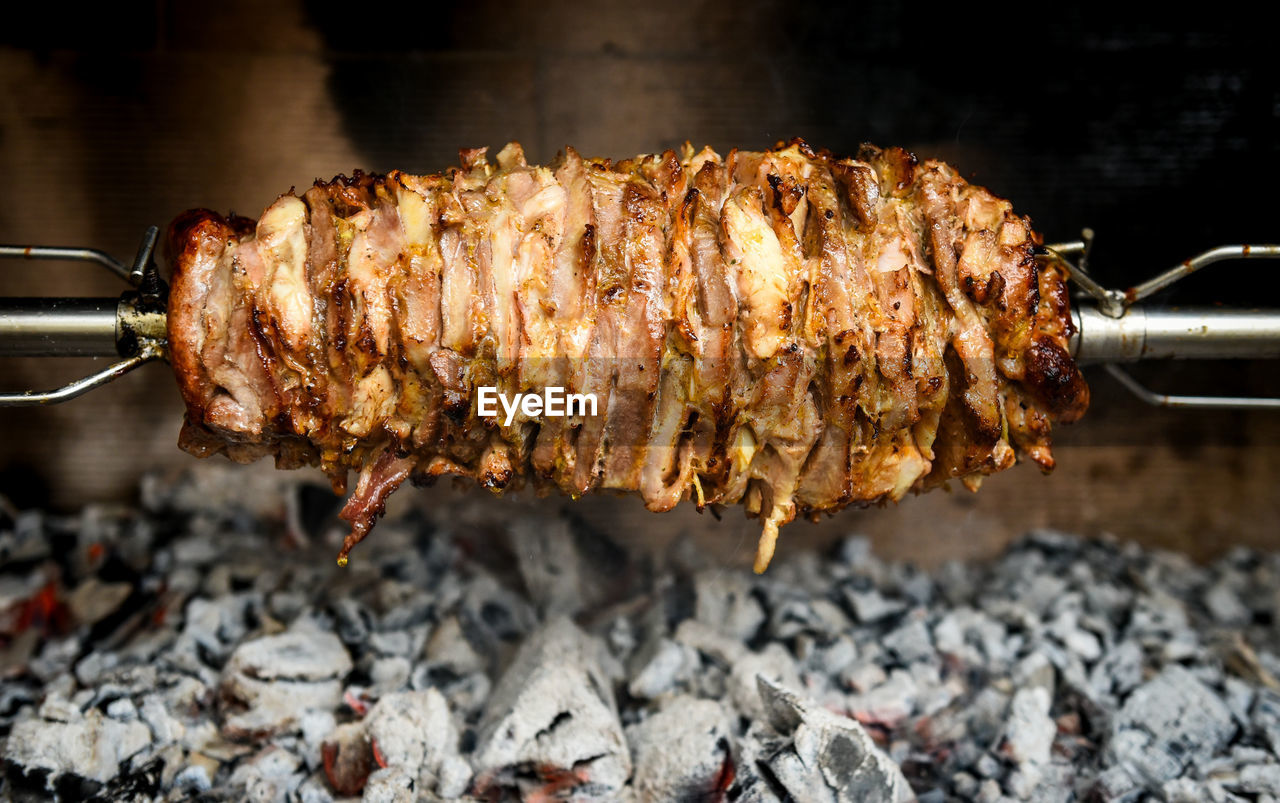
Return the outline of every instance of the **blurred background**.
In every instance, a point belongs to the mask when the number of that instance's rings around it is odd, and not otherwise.
[[[680,145],[758,148],[795,136],[842,154],[866,140],[944,159],[1029,214],[1048,241],[1072,239],[1087,225],[1098,233],[1091,267],[1105,285],[1128,286],[1215,244],[1280,240],[1275,189],[1280,178],[1280,94],[1265,26],[1219,8],[1186,21],[1113,7],[1095,11],[1063,5],[1041,19],[1020,7],[956,7],[927,13],[914,4],[831,4],[801,0],[650,0],[581,4],[562,1],[358,6],[333,2],[223,0],[219,3],[125,2],[74,8],[51,3],[10,8],[0,29],[0,169],[10,193],[0,209],[0,243],[92,245],[128,259],[145,227],[195,205],[255,216],[282,191],[352,170],[434,172],[456,162],[458,148],[521,141],[531,160],[548,161],[567,143],[590,155],[621,157]],[[782,551],[855,531],[869,533],[883,554],[925,562],[990,553],[1030,527],[1052,526],[1088,534],[1105,532],[1206,557],[1236,543],[1280,546],[1280,413],[1153,411],[1093,369],[1094,408],[1082,422],[1057,434],[1058,470],[1049,478],[1027,465],[990,479],[981,494],[937,492],[890,508],[845,512],[816,526],[799,522],[784,530]],[[129,502],[145,470],[179,471],[194,460],[175,448],[182,406],[167,367],[154,365],[76,401],[45,410],[0,410],[0,493],[19,508]],[[721,522],[686,509],[654,519],[633,499],[589,499],[575,509],[621,535],[658,541],[689,532],[731,560],[749,560],[759,525],[729,509]],[[1280,394],[1274,363],[1156,364],[1134,371],[1161,392]],[[1280,307],[1276,264],[1217,265],[1156,303],[1221,303]],[[124,288],[103,270],[83,265],[0,262],[0,295],[116,295]],[[0,359],[0,389],[47,388],[88,372],[92,361]],[[461,497],[437,489],[398,494],[399,503],[455,504]],[[250,477],[272,471],[265,465],[235,469]]]

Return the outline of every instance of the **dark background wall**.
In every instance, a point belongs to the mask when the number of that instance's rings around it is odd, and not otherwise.
[[[88,243],[127,257],[144,227],[196,205],[255,215],[286,188],[353,169],[435,171],[455,162],[457,148],[520,139],[532,159],[547,161],[567,143],[586,153],[621,157],[680,144],[757,148],[797,135],[836,152],[852,152],[861,141],[905,145],[924,157],[945,158],[1031,216],[1049,241],[1072,238],[1086,225],[1099,233],[1092,266],[1104,284],[1129,285],[1214,244],[1280,239],[1274,191],[1280,177],[1280,95],[1266,26],[1221,6],[1199,10],[1193,20],[1125,8],[1058,7],[1040,17],[1023,7],[958,4],[939,10],[908,4],[679,0],[596,3],[355,4],[321,1],[189,3],[156,0],[71,9],[58,4],[8,9],[0,34],[0,167],[10,191],[0,210],[0,242]],[[938,494],[883,511],[845,514],[823,528],[792,527],[792,538],[863,528],[890,548],[927,556],[986,548],[1027,527],[1047,524],[1160,541],[1202,554],[1237,541],[1267,542],[1276,533],[1279,414],[1151,412],[1094,371],[1095,409],[1083,423],[1061,434],[1060,471],[1050,480],[1025,467],[993,480],[980,496]],[[128,499],[142,470],[188,465],[174,446],[181,408],[165,368],[155,366],[81,400],[49,411],[0,411],[0,491],[22,506]],[[1276,263],[1215,267],[1156,303],[1229,303],[1280,307]],[[1280,393],[1271,364],[1142,366],[1141,377],[1163,390]],[[115,294],[121,287],[87,267],[0,263],[0,294]],[[84,363],[0,359],[0,387],[45,387],[87,369]],[[604,499],[587,507],[625,528],[654,526],[635,504]],[[664,528],[744,533],[756,526],[679,514],[662,520]]]

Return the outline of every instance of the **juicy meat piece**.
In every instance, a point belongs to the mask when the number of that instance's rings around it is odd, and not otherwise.
[[[188,410],[180,444],[199,456],[222,452],[240,462],[272,454],[280,465],[320,464],[342,494],[353,470],[359,479],[342,515],[354,525],[340,559],[370,530],[390,493],[406,480],[463,474],[496,491],[525,482],[577,495],[599,489],[639,492],[651,510],[667,510],[688,497],[700,505],[740,504],[765,522],[756,567],[768,565],[779,527],[794,518],[892,499],[957,479],[975,489],[982,476],[1011,466],[1019,453],[1050,470],[1050,425],[1079,418],[1088,405],[1088,390],[1066,347],[1072,331],[1065,277],[1058,267],[1034,258],[1039,238],[1007,202],[965,181],[946,165],[866,145],[856,159],[837,159],[798,140],[762,153],[668,152],[615,163],[568,152],[552,167],[531,166],[514,142],[489,163],[483,149],[463,151],[463,167],[433,176],[359,174],[279,197],[256,222],[196,209],[171,226],[170,352]],[[556,417],[520,408],[481,414],[480,387],[513,398],[554,388],[595,397],[596,405]]]

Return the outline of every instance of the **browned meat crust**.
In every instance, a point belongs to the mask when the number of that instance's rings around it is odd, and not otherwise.
[[[837,159],[798,140],[766,152],[668,152],[615,163],[567,153],[551,168],[530,166],[514,142],[489,163],[483,150],[463,151],[463,166],[434,176],[356,174],[279,198],[256,223],[197,209],[171,226],[170,352],[188,410],[180,445],[200,457],[222,451],[239,462],[273,454],[280,465],[320,464],[341,494],[353,469],[359,481],[342,515],[354,525],[340,559],[370,530],[388,494],[406,479],[460,474],[496,490],[526,482],[576,495],[599,489],[639,492],[651,510],[666,510],[688,497],[699,505],[740,504],[765,521],[757,568],[768,564],[778,526],[796,517],[892,499],[957,478],[974,489],[982,476],[1012,466],[1017,451],[1050,470],[1050,422],[1076,420],[1088,406],[1088,390],[1066,347],[1072,328],[1064,274],[1033,256],[1039,235],[1003,201],[938,162],[919,163],[905,150],[865,147],[856,159]],[[597,396],[599,414],[568,417],[479,415],[476,388],[490,385],[509,396],[554,387]]]

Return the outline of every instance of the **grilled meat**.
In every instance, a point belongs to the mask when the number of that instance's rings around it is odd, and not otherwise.
[[[640,493],[650,510],[668,510],[687,497],[702,505],[741,504],[764,522],[756,569],[769,564],[779,526],[799,516],[887,500],[957,479],[975,490],[982,476],[1012,466],[1016,452],[1051,470],[1050,422],[1078,419],[1088,404],[1088,390],[1066,347],[1071,328],[1064,274],[1034,258],[1038,237],[1006,201],[964,181],[946,163],[918,161],[904,150],[864,147],[857,159],[838,159],[798,141],[764,152],[668,152],[615,163],[569,152],[552,167],[531,166],[514,142],[489,162],[483,149],[462,152],[462,167],[432,176],[357,174],[279,197],[256,222],[195,209],[171,226],[170,352],[188,409],[180,445],[200,457],[220,452],[241,462],[272,454],[282,468],[319,463],[341,494],[354,470],[357,486],[341,515],[353,525],[339,560],[372,528],[388,494],[406,480],[461,474],[497,491],[525,482],[577,496],[598,489]],[[597,398],[596,415],[481,415],[477,390],[485,386],[509,397],[554,388]]]

